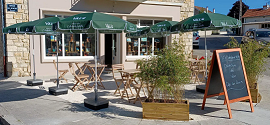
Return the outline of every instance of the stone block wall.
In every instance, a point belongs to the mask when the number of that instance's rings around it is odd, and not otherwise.
[[[0,49],[0,75],[1,77],[4,76],[4,71],[3,56],[4,54],[3,49]],[[2,37],[3,36],[2,33],[2,27],[3,29],[2,24],[2,18],[0,15],[0,26],[1,24],[0,29],[0,48],[3,48],[3,44]],[[1,4],[3,3],[0,3],[0,14],[2,14],[2,7]]]
[[[30,66],[30,55],[29,57],[30,51],[29,41],[30,41],[29,35],[27,35],[7,34],[6,40],[7,44],[7,71],[8,71],[7,75],[10,76],[17,76],[19,77],[30,76],[30,71],[31,73]],[[5,0],[5,7],[6,19],[5,17],[6,26],[10,26],[10,25],[22,22],[28,22],[29,20],[28,4],[28,0]],[[8,12],[6,8],[7,4],[17,4],[18,6],[18,12]]]

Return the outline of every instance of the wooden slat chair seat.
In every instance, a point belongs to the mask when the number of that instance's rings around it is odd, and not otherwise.
[[[83,74],[77,75],[75,72],[74,67],[72,63],[69,63],[69,66],[71,74],[73,75],[76,82],[76,84],[70,89],[74,91],[75,91],[81,86],[83,86],[83,88],[87,90],[86,84],[85,86],[84,83],[85,82],[87,81],[87,83],[89,83],[89,79],[88,81],[89,76],[88,74]]]
[[[67,69],[60,69],[62,70],[58,70],[58,73],[61,75],[57,78],[62,79],[62,78],[67,82],[68,82],[66,78],[64,77],[65,75],[69,70]],[[54,59],[53,61],[54,65],[56,70],[57,70],[57,65]],[[56,82],[55,80],[54,82]]]

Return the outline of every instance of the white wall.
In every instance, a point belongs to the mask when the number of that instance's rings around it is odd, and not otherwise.
[[[255,17],[249,18],[245,18],[245,23],[254,22],[259,22],[270,21],[270,16],[265,16],[267,17]]]

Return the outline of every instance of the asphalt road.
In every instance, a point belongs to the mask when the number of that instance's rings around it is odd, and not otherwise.
[[[242,37],[242,36],[229,35],[225,34],[226,35],[212,35],[206,36],[207,52],[207,57],[213,56],[212,55],[213,50],[220,49],[226,49],[225,44],[231,41],[231,37],[234,37],[240,44]],[[199,40],[199,48],[197,49],[193,49],[193,53],[194,55],[198,55],[200,59],[201,56],[205,56],[205,37],[203,36],[201,36]]]

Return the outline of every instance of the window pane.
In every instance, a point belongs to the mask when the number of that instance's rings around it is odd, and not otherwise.
[[[80,56],[80,34],[66,34],[64,35],[65,47],[65,56]]]
[[[154,24],[165,21],[166,20],[154,20]]]
[[[138,44],[138,38],[127,38],[127,55],[130,56],[138,56],[138,46],[139,42]]]
[[[140,20],[140,26],[149,26],[153,25],[153,20]]]
[[[58,55],[61,56],[62,56],[62,43],[60,39],[59,40],[60,36],[58,35],[45,35],[45,44],[46,52],[46,56],[56,56],[57,52],[57,41],[59,46],[58,49]]]
[[[95,54],[95,34],[82,34],[82,48],[83,56],[94,56]]]
[[[140,46],[141,44],[140,49],[141,47],[140,51],[140,55],[150,55],[151,53],[152,48],[151,50],[152,44],[152,38],[141,38],[140,42],[141,40]]]
[[[127,21],[134,24],[138,26],[138,21],[139,23],[138,19],[128,19]]]
[[[165,47],[166,41],[166,37],[161,37],[163,38],[154,38],[155,43],[154,41],[154,48],[155,46],[154,51],[155,51],[154,55],[156,55],[158,51],[159,51]]]

